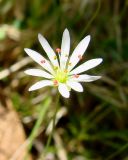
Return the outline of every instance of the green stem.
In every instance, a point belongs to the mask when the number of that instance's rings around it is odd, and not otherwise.
[[[46,146],[39,159],[39,160],[43,160],[43,158],[47,152],[47,151],[49,147],[54,133],[56,120],[57,110],[58,112],[59,100],[60,95],[59,92],[56,99],[55,108],[56,106],[55,111],[55,112],[52,119],[53,121],[53,123],[52,130],[48,138]]]
[[[128,148],[128,144],[127,142],[124,146],[117,151],[115,152],[107,158],[104,160],[110,160],[117,156],[127,148]]]
[[[92,23],[94,21],[100,10],[101,4],[101,0],[98,0],[98,3],[97,8],[94,14],[87,24],[85,28],[81,34],[79,38],[81,39],[88,29]]]
[[[29,144],[28,145],[28,151],[27,149],[28,152],[27,153],[31,150],[32,146],[34,140],[38,134],[39,129],[41,125],[47,111],[51,102],[51,99],[48,98],[48,100],[47,98],[43,106],[40,111],[39,116],[38,114],[38,118],[34,127],[28,139]],[[25,160],[27,159],[28,155],[26,155]]]

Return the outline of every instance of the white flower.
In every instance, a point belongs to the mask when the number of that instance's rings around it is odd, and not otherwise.
[[[26,74],[45,78],[45,81],[44,79],[36,83],[29,88],[29,91],[31,91],[39,89],[46,86],[53,86],[58,87],[58,89],[61,95],[66,98],[69,98],[70,94],[70,90],[72,89],[79,92],[83,92],[83,88],[81,84],[78,82],[91,82],[100,78],[102,76],[93,76],[85,74],[80,74],[90,69],[95,67],[101,63],[102,62],[102,58],[98,58],[89,60],[78,66],[78,67],[74,68],[79,61],[81,60],[83,55],[85,51],[88,46],[90,40],[90,36],[87,36],[83,39],[82,39],[73,52],[71,56],[69,56],[70,48],[70,38],[69,31],[65,28],[62,38],[61,49],[57,48],[55,53],[45,38],[40,34],[38,36],[39,41],[41,44],[49,59],[50,60],[48,60],[42,56],[42,55],[37,52],[33,50],[29,49],[26,48],[25,51],[31,58],[43,67],[43,70],[39,69],[29,69],[25,71]]]

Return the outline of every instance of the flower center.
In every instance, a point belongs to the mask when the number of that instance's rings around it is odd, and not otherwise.
[[[56,71],[55,80],[59,81],[57,82],[65,83],[67,81],[68,77],[68,72],[65,70],[61,70],[59,67]]]

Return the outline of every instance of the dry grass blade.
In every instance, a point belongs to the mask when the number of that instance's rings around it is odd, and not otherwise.
[[[32,61],[29,57],[25,57],[27,58],[24,58],[10,67],[10,68],[4,70],[0,72],[0,80],[3,79],[8,76],[12,73],[17,71],[28,64],[32,62]]]
[[[63,145],[63,142],[60,136],[56,131],[54,134],[55,147],[56,145],[57,151],[57,155],[59,160],[68,160],[67,155],[67,153]]]

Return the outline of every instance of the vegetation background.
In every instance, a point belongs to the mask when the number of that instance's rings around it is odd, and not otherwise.
[[[27,68],[37,66],[37,64],[33,63],[24,51],[25,47],[34,49],[45,55],[45,54],[38,41],[37,37],[38,33],[43,34],[54,48],[60,47],[62,34],[65,28],[69,29],[71,36],[71,52],[82,38],[89,34],[91,35],[91,41],[84,57],[84,60],[101,57],[104,59],[103,64],[88,72],[98,75],[102,75],[102,79],[92,83],[84,83],[84,92],[80,93],[72,92],[69,100],[65,99],[61,97],[60,102],[60,112],[53,139],[46,159],[53,160],[64,160],[64,156],[69,160],[128,160],[128,19],[128,0],[20,0],[0,0],[0,103],[6,107],[6,98],[11,99],[14,109],[19,115],[21,123],[23,124],[27,138],[32,130],[41,108],[44,106],[46,99],[51,99],[51,104],[42,124],[37,137],[34,141],[31,152],[33,159],[38,159],[41,153],[43,146],[45,146],[47,138],[46,130],[52,115],[55,112],[54,101],[56,94],[52,88],[46,88],[33,92],[28,92],[28,87],[39,79],[35,77],[26,76],[23,71]]]

